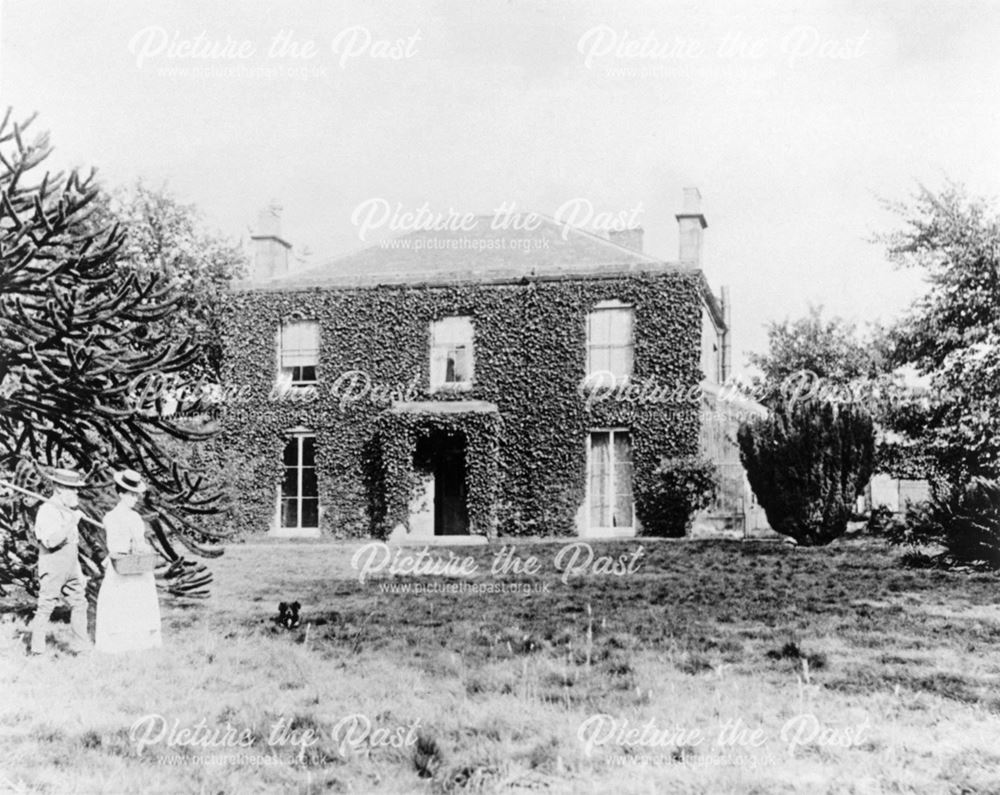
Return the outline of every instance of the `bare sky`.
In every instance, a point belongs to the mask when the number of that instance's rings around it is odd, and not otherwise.
[[[673,260],[682,187],[699,186],[708,222],[704,267],[713,287],[728,283],[733,294],[736,365],[765,344],[764,321],[804,315],[810,302],[860,322],[893,316],[920,288],[914,276],[893,271],[869,236],[894,224],[878,197],[903,198],[921,181],[937,187],[947,176],[988,197],[1000,194],[1000,54],[1000,4],[992,2],[779,3],[462,1],[440,2],[49,2],[4,0],[0,17],[0,100],[21,115],[37,110],[57,149],[53,165],[96,166],[108,186],[142,177],[201,207],[212,226],[233,237],[245,236],[261,207],[275,197],[283,207],[283,231],[301,256],[312,264],[362,246],[351,215],[360,203],[378,198],[407,209],[487,213],[503,204],[554,214],[569,200],[615,215],[635,215],[646,231],[646,252]]]

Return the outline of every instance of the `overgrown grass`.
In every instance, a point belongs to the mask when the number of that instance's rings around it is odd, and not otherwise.
[[[216,578],[212,600],[189,606],[163,601],[165,649],[121,657],[72,658],[57,650],[41,660],[24,656],[26,601],[8,600],[0,633],[3,691],[0,703],[0,790],[31,792],[452,792],[485,791],[626,792],[991,792],[1000,764],[995,738],[1000,730],[1000,613],[995,606],[997,575],[906,570],[878,543],[854,540],[815,550],[761,542],[633,542],[594,544],[595,554],[626,555],[643,543],[646,553],[638,570],[625,576],[581,575],[563,583],[552,562],[561,544],[519,544],[517,555],[540,560],[540,574],[493,577],[490,571],[494,548],[454,549],[480,562],[472,584],[523,583],[536,590],[516,593],[389,593],[384,585],[456,582],[443,577],[379,577],[361,584],[349,563],[359,544],[254,544],[232,547],[213,567]],[[159,740],[139,751],[130,728],[145,715],[161,715],[167,726],[241,735],[245,747],[201,747]],[[677,741],[644,748],[622,736],[588,749],[578,734],[582,723],[598,713],[637,728],[653,720],[657,730],[675,729]],[[344,744],[337,723],[355,714],[386,736]],[[726,721],[758,733],[759,745],[713,745]],[[301,626],[289,632],[271,623],[278,601],[301,601]],[[788,724],[810,715],[828,734],[793,745]],[[867,727],[852,743],[834,742],[862,724]],[[690,742],[689,731],[700,730],[704,742]]]

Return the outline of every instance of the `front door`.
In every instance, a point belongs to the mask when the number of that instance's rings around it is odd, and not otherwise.
[[[466,494],[465,461],[465,445],[458,439],[451,437],[441,450],[436,462],[434,495],[435,517],[435,535],[467,535],[469,531]]]
[[[428,482],[422,490],[425,499],[433,502],[433,532],[434,536],[465,535],[469,533],[466,486],[466,446],[464,436],[435,432],[419,440],[414,461],[417,471],[427,473]]]

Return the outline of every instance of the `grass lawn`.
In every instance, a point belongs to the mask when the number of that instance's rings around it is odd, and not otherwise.
[[[71,658],[56,648],[69,626],[57,624],[48,659],[28,659],[24,647],[26,600],[6,599],[0,631],[0,791],[69,793],[444,792],[470,791],[629,792],[996,792],[1000,786],[1000,616],[997,575],[902,569],[897,554],[870,540],[845,540],[823,549],[801,549],[769,542],[635,540],[592,545],[595,556],[623,556],[622,570],[641,545],[644,552],[625,574],[555,571],[561,543],[519,543],[512,560],[537,559],[538,572],[492,574],[495,547],[451,548],[457,558],[473,557],[476,569],[470,576],[370,574],[363,583],[351,562],[362,543],[255,543],[233,546],[212,567],[216,577],[211,600],[186,606],[162,598],[165,648],[131,655]],[[270,622],[279,601],[301,601],[301,627],[287,631]],[[431,548],[432,559],[448,560],[448,549]],[[444,585],[466,583],[461,592],[445,592]]]

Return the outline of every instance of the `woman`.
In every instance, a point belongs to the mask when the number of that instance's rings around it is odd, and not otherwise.
[[[105,572],[97,600],[95,644],[98,651],[114,653],[158,647],[162,645],[159,608],[153,571],[121,575],[114,568],[111,558],[123,554],[154,551],[145,539],[145,524],[134,508],[140,496],[147,488],[140,475],[132,470],[125,470],[113,476],[120,502],[103,519],[109,556],[105,563]]]

